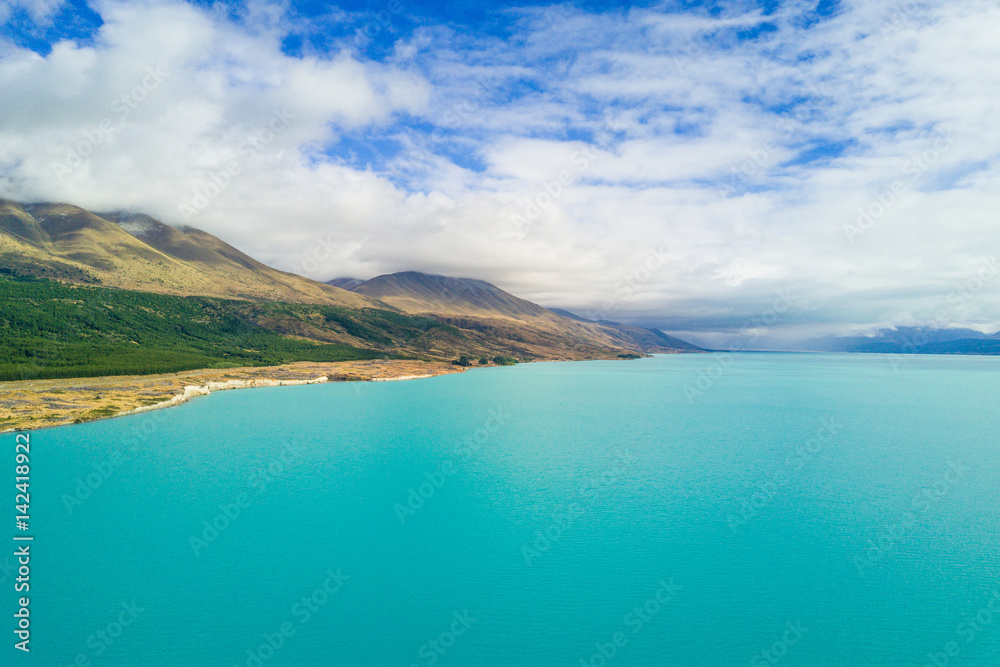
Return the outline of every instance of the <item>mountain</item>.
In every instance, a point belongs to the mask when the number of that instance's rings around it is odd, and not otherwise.
[[[558,308],[549,308],[550,311],[554,313],[563,317],[583,322],[592,322],[594,321],[580,316],[570,311],[564,309]]]
[[[476,316],[522,320],[529,319],[552,319],[554,314],[542,307],[529,301],[516,297],[482,280],[449,277],[427,274],[414,271],[408,271],[375,277],[354,288],[355,292],[371,296],[409,313],[431,313],[444,316]]]
[[[555,308],[549,308],[550,311],[560,316],[582,322],[594,323],[616,329],[623,334],[628,336],[638,344],[654,347],[666,347],[673,350],[696,351],[704,351],[703,349],[686,341],[669,335],[657,329],[627,325],[607,320],[590,320],[565,309]]]
[[[96,214],[75,206],[49,203],[22,204],[0,199],[0,266],[15,274],[158,293],[333,304],[355,307],[376,306],[376,302],[351,292],[268,267],[208,233],[189,227],[177,230],[146,215],[120,212]]]
[[[700,348],[655,330],[623,325],[593,322],[578,316],[567,316],[510,294],[487,282],[480,280],[440,276],[409,271],[379,276],[354,287],[354,291],[377,299],[407,313],[434,317],[462,329],[480,331],[521,349],[524,354],[571,358],[590,355],[597,349],[617,348],[630,352],[660,352],[699,351]],[[557,350],[560,341],[572,341],[570,349]],[[568,353],[577,355],[572,357],[564,357]]]
[[[908,353],[921,354],[1000,354],[1000,333],[989,335],[975,330],[962,328],[946,329],[938,329],[927,327],[901,327],[877,330],[870,336],[848,336],[811,339],[796,347],[801,350],[808,351],[868,353],[899,354]]]
[[[365,282],[364,280],[355,278],[345,277],[341,277],[326,281],[325,284],[347,290],[352,290]]]
[[[1000,338],[995,333],[992,337],[981,339],[967,339],[945,342],[931,343],[917,347],[917,353],[928,354],[964,354],[987,355],[1000,355]]]
[[[647,328],[615,323],[602,325],[607,328],[616,330],[621,337],[628,340],[640,349],[645,350],[697,352],[702,352],[706,350],[693,344],[665,333],[655,328]]]
[[[22,204],[0,199],[0,333],[0,375],[9,378],[75,377],[94,374],[163,372],[219,365],[270,365],[301,360],[363,359],[382,356],[439,360],[473,359],[506,360],[614,358],[634,353],[692,351],[698,348],[654,330],[598,323],[563,316],[481,281],[405,272],[362,281],[345,277],[325,284],[268,267],[212,235],[192,227],[174,228],[144,214],[118,211],[95,213],[67,204]]]

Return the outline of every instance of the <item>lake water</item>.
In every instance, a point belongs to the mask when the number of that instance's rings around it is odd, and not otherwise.
[[[13,623],[8,615],[3,664],[161,666],[444,666],[715,665],[892,666],[952,665],[997,667],[1000,647],[1000,359],[981,357],[906,357],[893,364],[882,355],[665,355],[643,360],[529,364],[407,382],[338,384],[222,392],[170,410],[32,433],[33,470],[32,653],[29,659],[11,648]],[[14,610],[11,575],[2,571],[5,608]]]

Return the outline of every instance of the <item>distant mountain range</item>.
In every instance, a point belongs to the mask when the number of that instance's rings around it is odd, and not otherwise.
[[[869,353],[900,354],[1000,354],[1000,333],[986,334],[975,330],[962,328],[948,329],[936,329],[924,327],[898,327],[880,330],[869,336],[822,337],[810,340],[796,347],[805,351]]]
[[[5,274],[8,303],[0,303],[0,330],[10,322],[46,322],[18,337],[0,335],[0,376],[17,377],[22,371],[36,377],[74,372],[95,373],[102,368],[163,369],[157,360],[178,359],[171,367],[188,368],[204,360],[265,365],[276,360],[361,358],[378,354],[444,360],[463,356],[471,358],[560,359],[613,358],[641,353],[695,351],[699,348],[655,330],[592,322],[576,316],[565,316],[511,295],[484,281],[403,272],[367,280],[339,279],[326,284],[268,267],[212,235],[192,227],[174,228],[143,214],[118,212],[94,213],[69,204],[22,204],[0,199],[0,274]],[[83,285],[100,288],[87,290],[47,289],[22,282],[26,278],[54,280],[63,285]],[[57,359],[40,364],[34,349],[41,344]],[[129,326],[144,326],[146,335],[128,341]],[[99,290],[111,288],[137,295],[118,298]],[[107,355],[142,360],[111,365]],[[136,311],[120,314],[120,304],[131,300]],[[39,300],[38,294],[49,294],[51,305]],[[185,350],[184,355],[167,355],[170,349]]]
[[[264,365],[289,361],[389,356],[446,360],[458,357],[517,360],[612,358],[646,353],[697,352],[702,349],[656,329],[587,319],[567,310],[546,308],[506,292],[485,281],[405,271],[364,280],[340,277],[325,284],[267,266],[210,234],[190,227],[174,228],[143,214],[120,212],[94,213],[68,204],[22,204],[0,199],[0,273],[7,302],[0,303],[0,328],[20,326],[18,335],[0,334],[0,375],[7,377],[58,377],[68,373],[93,374],[120,368],[124,372],[163,372],[163,368],[200,368],[209,363]],[[800,349],[817,351],[960,354],[1000,354],[1000,337],[966,329],[936,330],[901,326],[864,337],[831,337],[806,341]],[[58,281],[64,287],[48,289],[21,282],[27,278]],[[98,289],[73,291],[73,285],[88,285]],[[114,297],[103,289],[122,290],[122,297]],[[38,346],[46,348],[44,363],[39,361]]]
[[[536,343],[559,338],[574,340],[578,346],[597,346],[610,345],[648,352],[701,351],[698,347],[657,330],[606,322],[595,322],[563,310],[552,310],[510,294],[487,282],[473,279],[454,278],[409,271],[379,276],[365,282],[350,278],[337,278],[327,284],[347,286],[354,282],[353,291],[379,300],[404,312],[416,315],[430,315],[461,328],[488,331],[491,336],[515,341],[529,333]]]

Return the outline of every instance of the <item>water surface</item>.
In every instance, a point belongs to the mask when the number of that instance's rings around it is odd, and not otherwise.
[[[407,382],[334,384],[221,392],[166,411],[33,433],[33,652],[29,662],[6,646],[14,664],[70,665],[81,654],[94,665],[484,666],[624,665],[924,665],[954,642],[948,664],[996,667],[1000,646],[1000,613],[990,613],[989,600],[1000,588],[999,359],[983,357],[909,357],[895,366],[880,355],[739,354],[734,356],[670,355],[634,361],[529,364]]]

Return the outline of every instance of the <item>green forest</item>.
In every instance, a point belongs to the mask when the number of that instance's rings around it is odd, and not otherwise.
[[[110,375],[164,373],[203,368],[275,365],[297,361],[325,362],[405,356],[391,348],[418,341],[434,329],[450,337],[462,334],[434,320],[375,309],[353,309],[304,304],[241,301],[203,297],[175,296],[88,286],[72,286],[49,280],[0,276],[0,380],[17,380]],[[321,340],[345,332],[376,349],[366,349]]]

